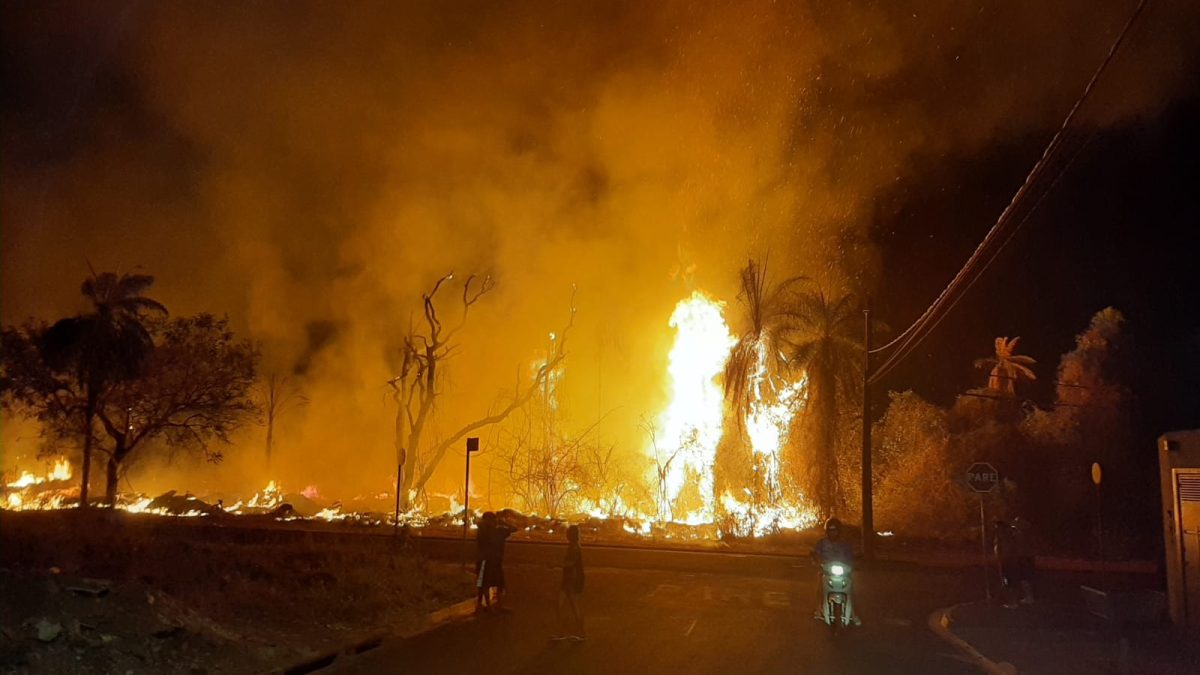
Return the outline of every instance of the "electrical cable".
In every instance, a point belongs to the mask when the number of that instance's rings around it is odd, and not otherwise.
[[[1114,58],[1136,20],[1147,4],[1148,0],[1141,0],[1111,46],[1108,52],[1039,159],[995,223],[964,265],[947,286],[924,312],[898,336],[883,346],[870,350],[869,354],[879,353],[901,345],[876,371],[868,376],[869,383],[876,381],[916,347],[940,321],[935,315],[948,301],[957,288],[962,287],[964,294],[975,281],[967,276],[973,272],[992,243],[1012,220],[1025,197],[1034,189],[1037,181],[1056,157],[1059,149],[1066,141],[1071,123],[1091,94],[1101,76]],[[1087,141],[1074,154],[1032,206],[1018,222],[1013,233],[1025,222],[1073,162]],[[976,280],[1013,236],[1009,233],[976,275]],[[957,303],[956,299],[946,309],[946,313]]]

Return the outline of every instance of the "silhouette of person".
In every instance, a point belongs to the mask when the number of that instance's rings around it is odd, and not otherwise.
[[[580,604],[585,579],[579,529],[577,525],[571,525],[567,530],[567,545],[564,558],[557,611],[560,625],[569,629],[564,633],[557,635],[552,639],[568,639],[581,642],[585,637],[584,627]],[[564,609],[568,612],[569,623],[564,620]]]

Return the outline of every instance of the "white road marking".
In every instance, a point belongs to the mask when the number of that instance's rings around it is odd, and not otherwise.
[[[765,591],[763,594],[763,605],[771,607],[790,607],[791,603],[790,596],[786,593],[778,591]]]
[[[653,597],[665,594],[676,594],[682,592],[682,587],[674,584],[659,584],[649,595],[649,597]]]

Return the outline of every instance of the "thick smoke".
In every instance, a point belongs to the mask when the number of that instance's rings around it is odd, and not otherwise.
[[[734,302],[736,268],[769,250],[775,273],[803,273],[831,289],[867,290],[874,284],[880,253],[868,240],[874,198],[918,159],[979,151],[999,139],[1052,132],[1133,8],[1135,2],[942,2],[654,3],[641,2],[274,3],[13,4],[4,9],[4,104],[2,309],[5,323],[78,311],[77,281],[88,269],[144,269],[159,278],[153,293],[176,313],[222,312],[263,345],[267,370],[296,374],[311,402],[279,424],[272,475],[294,489],[313,483],[329,495],[388,490],[393,469],[392,406],[384,382],[393,374],[401,336],[419,311],[419,294],[444,272],[493,274],[498,289],[475,308],[450,371],[437,429],[444,433],[475,417],[524,376],[566,318],[573,283],[579,289],[562,397],[568,416],[582,425],[608,413],[600,435],[632,458],[642,451],[636,420],[662,408],[670,308],[697,287]],[[1153,2],[1088,113],[1093,125],[1155,114],[1196,67],[1196,11],[1192,2]],[[176,464],[191,476],[143,471],[130,476],[134,487],[246,488],[266,481],[259,430],[249,430],[220,470]],[[450,457],[435,491],[451,491],[459,479],[462,459]],[[455,293],[446,293],[444,308],[453,317]]]

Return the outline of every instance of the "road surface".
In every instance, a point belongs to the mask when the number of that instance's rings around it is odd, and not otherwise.
[[[963,570],[932,570],[893,565],[864,570],[857,575],[857,595],[865,626],[834,639],[824,625],[811,619],[816,600],[815,570],[804,561],[776,556],[729,556],[701,553],[584,550],[588,566],[585,605],[587,640],[581,643],[550,641],[556,631],[555,604],[559,572],[553,565],[562,547],[513,546],[507,560],[510,613],[487,616],[447,625],[410,640],[394,642],[336,664],[333,673],[464,673],[486,675],[505,673],[603,674],[626,673],[675,673],[751,675],[757,673],[918,673],[962,675],[976,672],[925,626],[931,610],[980,595],[979,576]]]

